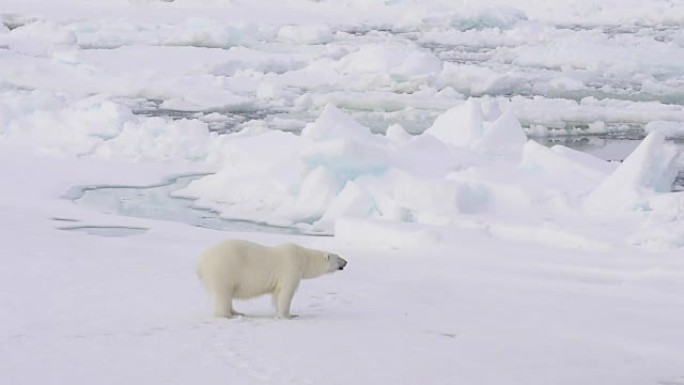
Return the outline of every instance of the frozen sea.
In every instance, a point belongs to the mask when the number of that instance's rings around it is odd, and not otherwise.
[[[470,1],[462,0],[0,0],[0,384],[191,384],[509,384],[684,385],[684,150],[684,4],[679,0]],[[338,253],[350,262],[346,271],[302,283],[293,303],[296,320],[277,320],[267,297],[235,304],[247,317],[216,319],[195,274],[198,255],[211,244],[227,238],[240,238],[271,245],[290,242]]]

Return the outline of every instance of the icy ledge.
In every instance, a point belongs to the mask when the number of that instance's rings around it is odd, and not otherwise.
[[[380,246],[405,247],[415,244],[439,245],[450,227],[472,227],[498,237],[512,238],[570,248],[605,249],[627,244],[640,245],[655,248],[682,247],[684,243],[682,194],[668,192],[672,181],[682,163],[680,154],[657,132],[652,132],[623,164],[618,165],[560,146],[548,148],[527,140],[518,120],[495,102],[485,103],[472,99],[438,117],[432,126],[421,135],[411,137],[399,125],[391,126],[386,135],[376,135],[332,105],[327,106],[317,120],[307,125],[300,136],[274,131],[235,134],[216,138],[208,159],[218,165],[218,172],[196,181],[176,194],[196,198],[198,205],[218,211],[224,217],[323,232],[336,232],[336,236],[351,242],[369,242],[369,232]]]

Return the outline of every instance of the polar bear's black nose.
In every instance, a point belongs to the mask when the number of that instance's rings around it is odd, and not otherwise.
[[[339,270],[343,270],[347,263],[347,261],[343,259],[341,259],[339,267]]]

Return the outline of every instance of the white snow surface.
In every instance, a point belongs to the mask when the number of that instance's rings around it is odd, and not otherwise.
[[[684,5],[672,0],[453,1],[441,0],[295,0],[250,2],[245,0],[2,0],[0,16],[0,384],[238,383],[243,384],[628,384],[684,385],[684,192],[672,188],[684,165],[682,150],[670,140],[683,137]],[[295,320],[275,320],[267,297],[235,304],[247,316],[229,320],[211,318],[209,301],[194,273],[200,251],[225,238],[242,238],[266,244],[293,242],[338,253],[350,262],[345,271],[303,283],[294,301]],[[120,215],[116,210],[87,208],[73,200],[80,186],[147,186],[175,175],[202,174],[172,195],[229,218],[300,230],[301,235],[216,231],[183,223]],[[560,145],[548,147],[528,138],[587,135],[644,137],[620,163]]]
[[[550,246],[519,242],[526,229],[515,227],[472,228],[446,231],[433,226],[413,227],[347,219],[339,223],[344,239],[251,233],[225,233],[176,223],[126,217],[86,209],[60,197],[70,186],[95,183],[142,184],[173,172],[194,171],[182,166],[49,157],[2,145],[0,170],[6,181],[1,192],[3,232],[0,247],[0,372],[4,381],[19,385],[51,381],[76,384],[163,383],[297,383],[360,384],[430,382],[442,385],[462,381],[474,384],[577,384],[675,384],[682,381],[684,265],[680,251],[665,251],[655,254],[632,248],[609,250],[560,250],[552,244],[567,241],[570,236],[549,226],[541,236]],[[239,302],[236,307],[250,316],[230,320],[212,319],[209,302],[195,275],[196,258],[205,247],[231,236],[271,244],[292,241],[337,252],[349,260],[348,270],[303,283],[294,301],[294,311],[301,316],[293,321],[275,320],[268,299]],[[58,229],[73,226],[124,226],[150,229],[143,234],[122,238],[106,238]],[[678,222],[682,221],[683,206],[679,198]]]

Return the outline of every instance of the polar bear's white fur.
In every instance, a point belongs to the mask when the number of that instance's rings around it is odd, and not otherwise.
[[[307,248],[291,243],[270,247],[243,240],[226,240],[208,249],[201,255],[197,272],[202,283],[214,300],[214,312],[216,316],[229,318],[241,314],[235,311],[232,305],[233,299],[247,299],[270,293],[273,297],[273,302],[277,310],[277,318],[290,318],[291,301],[301,279],[315,278],[324,274],[343,269],[347,262],[335,254]]]

